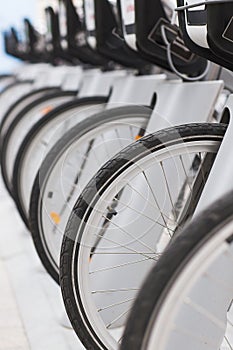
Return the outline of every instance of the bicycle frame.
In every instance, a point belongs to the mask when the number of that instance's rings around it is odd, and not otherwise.
[[[184,83],[180,81],[165,81],[157,85],[154,91],[156,95],[156,99],[155,107],[150,119],[148,126],[147,131],[154,132],[164,128],[182,124],[188,124],[194,122],[206,122],[210,121],[217,100],[223,88],[223,81],[216,81],[189,83]],[[128,213],[121,212],[121,223],[127,223],[127,229],[131,232],[135,232],[135,235],[142,233],[147,224],[142,217],[140,221],[140,228],[135,221],[133,215],[130,218]],[[127,271],[119,276],[119,280],[127,281],[127,286],[138,286],[142,282],[141,279],[146,273],[144,266],[138,266],[137,276]],[[111,271],[105,273],[103,278],[100,277],[93,282],[95,290],[109,290],[116,276],[112,276]],[[161,229],[158,233],[154,228],[147,232],[148,241],[155,243],[159,243],[161,233]],[[160,173],[156,174],[156,169],[152,168],[153,171],[146,170],[146,175],[149,180],[151,187],[156,186],[156,180]],[[107,265],[114,266],[122,263],[120,256],[111,256],[107,258]],[[147,193],[146,183],[140,177],[137,182],[141,193]],[[141,199],[137,196],[131,198],[135,208],[140,211],[141,209]],[[103,302],[103,295],[95,296],[97,304]],[[155,195],[164,197],[164,191],[162,187]],[[143,89],[135,87],[135,96],[138,96]],[[98,263],[92,262],[92,269],[95,270],[99,269]],[[121,301],[121,295],[115,297],[114,302],[117,303]],[[124,325],[125,320],[123,316],[121,320],[118,324],[119,327]],[[151,209],[148,204],[148,208],[143,208],[146,213],[150,213]],[[107,320],[110,315],[106,309],[105,316]],[[126,236],[125,242],[121,241],[121,244],[129,244]],[[171,167],[170,176],[174,176]],[[135,246],[137,243],[137,239],[135,239]],[[101,242],[98,247],[101,249]],[[130,247],[134,247],[133,242]],[[168,95],[170,99],[168,104]],[[175,180],[173,185],[176,186]],[[184,180],[182,177],[180,181]]]
[[[228,99],[225,108],[223,112],[223,116],[225,115],[229,118],[229,122],[227,130],[219,150],[217,156],[202,194],[195,213],[196,214],[207,207],[214,202],[233,189],[233,163],[229,157],[229,152],[231,155],[231,151],[233,147],[233,122],[232,118],[233,114],[233,94],[231,94]]]

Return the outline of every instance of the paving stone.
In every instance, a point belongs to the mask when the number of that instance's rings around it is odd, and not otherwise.
[[[0,277],[0,350],[83,350],[84,348],[71,328],[63,327],[62,321],[66,316],[59,286],[54,282],[44,269],[37,255],[30,235],[18,214],[15,205],[5,189],[0,175]]]

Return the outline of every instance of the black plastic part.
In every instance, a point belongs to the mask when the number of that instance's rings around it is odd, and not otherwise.
[[[205,69],[207,64],[205,59],[198,57],[190,52],[189,52],[183,41],[181,33],[178,27],[170,25],[170,20],[167,16],[162,5],[161,0],[135,0],[136,31],[137,45],[138,49],[144,57],[161,67],[166,69],[171,70],[168,60],[166,47],[161,34],[161,25],[165,25],[176,34],[171,47],[173,55],[173,62],[176,68],[182,73],[193,75],[200,75]],[[182,51],[178,49],[182,47]]]
[[[41,43],[43,36],[36,31],[31,22],[28,18],[24,18],[24,26],[27,39],[27,52],[29,56],[31,62],[35,63],[44,62],[50,62],[51,58],[46,50],[45,43],[45,39],[44,41],[44,45],[41,45]]]
[[[114,9],[108,0],[95,0],[95,8],[96,28],[97,48],[100,53],[110,59],[124,66],[138,69],[142,69],[149,65],[149,63],[140,57],[140,55],[128,47],[125,42],[121,35],[121,27],[120,20],[119,13],[117,8]]]
[[[179,23],[182,30],[183,36],[185,43],[190,50],[198,55],[207,59],[221,66],[223,66],[228,69],[233,70],[233,61],[229,62],[225,57],[224,52],[222,52],[222,56],[221,57],[217,55],[214,51],[215,44],[213,42],[214,38],[214,34],[219,23],[214,24],[215,29],[210,28],[212,24],[212,19],[209,18],[209,8],[217,6],[223,6],[223,4],[219,5],[212,5],[212,4],[207,7],[208,14],[207,12],[208,37],[208,41],[210,45],[211,49],[206,48],[199,46],[195,43],[192,41],[187,32],[185,20],[185,12],[183,11],[179,11],[178,13]],[[185,5],[184,0],[177,0],[178,7],[183,6]],[[221,14],[220,19],[223,13],[219,10],[222,9],[218,7],[219,13]],[[222,51],[218,49],[215,51],[219,53]],[[222,22],[221,20],[220,23]]]
[[[49,7],[45,10],[47,15],[48,25],[50,32],[51,38],[49,42],[47,42],[47,47],[50,47],[50,53],[53,57],[54,61],[54,63],[59,63],[59,60],[63,60],[68,63],[72,63],[73,62],[72,57],[65,52],[63,50],[61,44],[61,38],[60,34],[59,21],[58,14],[54,11],[52,7]]]
[[[233,2],[217,4],[216,5],[212,4],[207,6],[207,15],[208,37],[208,42],[211,50],[218,56],[222,58],[230,63],[233,70]]]
[[[107,60],[89,46],[86,40],[85,25],[81,20],[73,4],[72,0],[60,0],[60,3],[63,3],[66,9],[66,15],[67,35],[66,39],[68,44],[68,48],[67,51],[70,56],[79,60],[83,63],[95,66],[105,66],[108,64],[108,60]]]

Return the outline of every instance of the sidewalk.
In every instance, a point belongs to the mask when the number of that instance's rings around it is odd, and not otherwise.
[[[84,348],[80,343],[73,330],[63,327],[62,322],[65,317],[65,312],[59,288],[45,271],[37,256],[29,233],[22,222],[12,201],[5,189],[0,174],[0,350],[83,350]]]

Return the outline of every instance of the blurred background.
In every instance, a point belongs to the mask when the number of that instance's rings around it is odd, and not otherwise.
[[[43,12],[43,8],[49,5],[56,6],[57,2],[54,0],[3,0],[2,1],[5,5],[1,7],[0,18],[0,29],[1,33],[0,38],[0,74],[3,73],[10,72],[15,67],[19,64],[18,60],[6,55],[5,54],[3,46],[2,32],[6,29],[13,25],[19,28],[22,26],[22,18],[26,17],[30,18],[35,26],[39,31],[43,31],[45,27]]]
[[[44,13],[44,9],[48,6],[52,6],[55,10],[58,6],[58,1],[56,0],[1,0],[4,4],[1,9],[0,16],[0,73],[7,73],[12,71],[20,62],[12,57],[5,54],[3,44],[3,38],[2,33],[11,26],[13,26],[20,30],[23,24],[22,20],[26,17],[30,19],[35,27],[39,32],[44,33],[46,29],[46,25]],[[80,6],[81,0],[72,0],[75,6]]]

